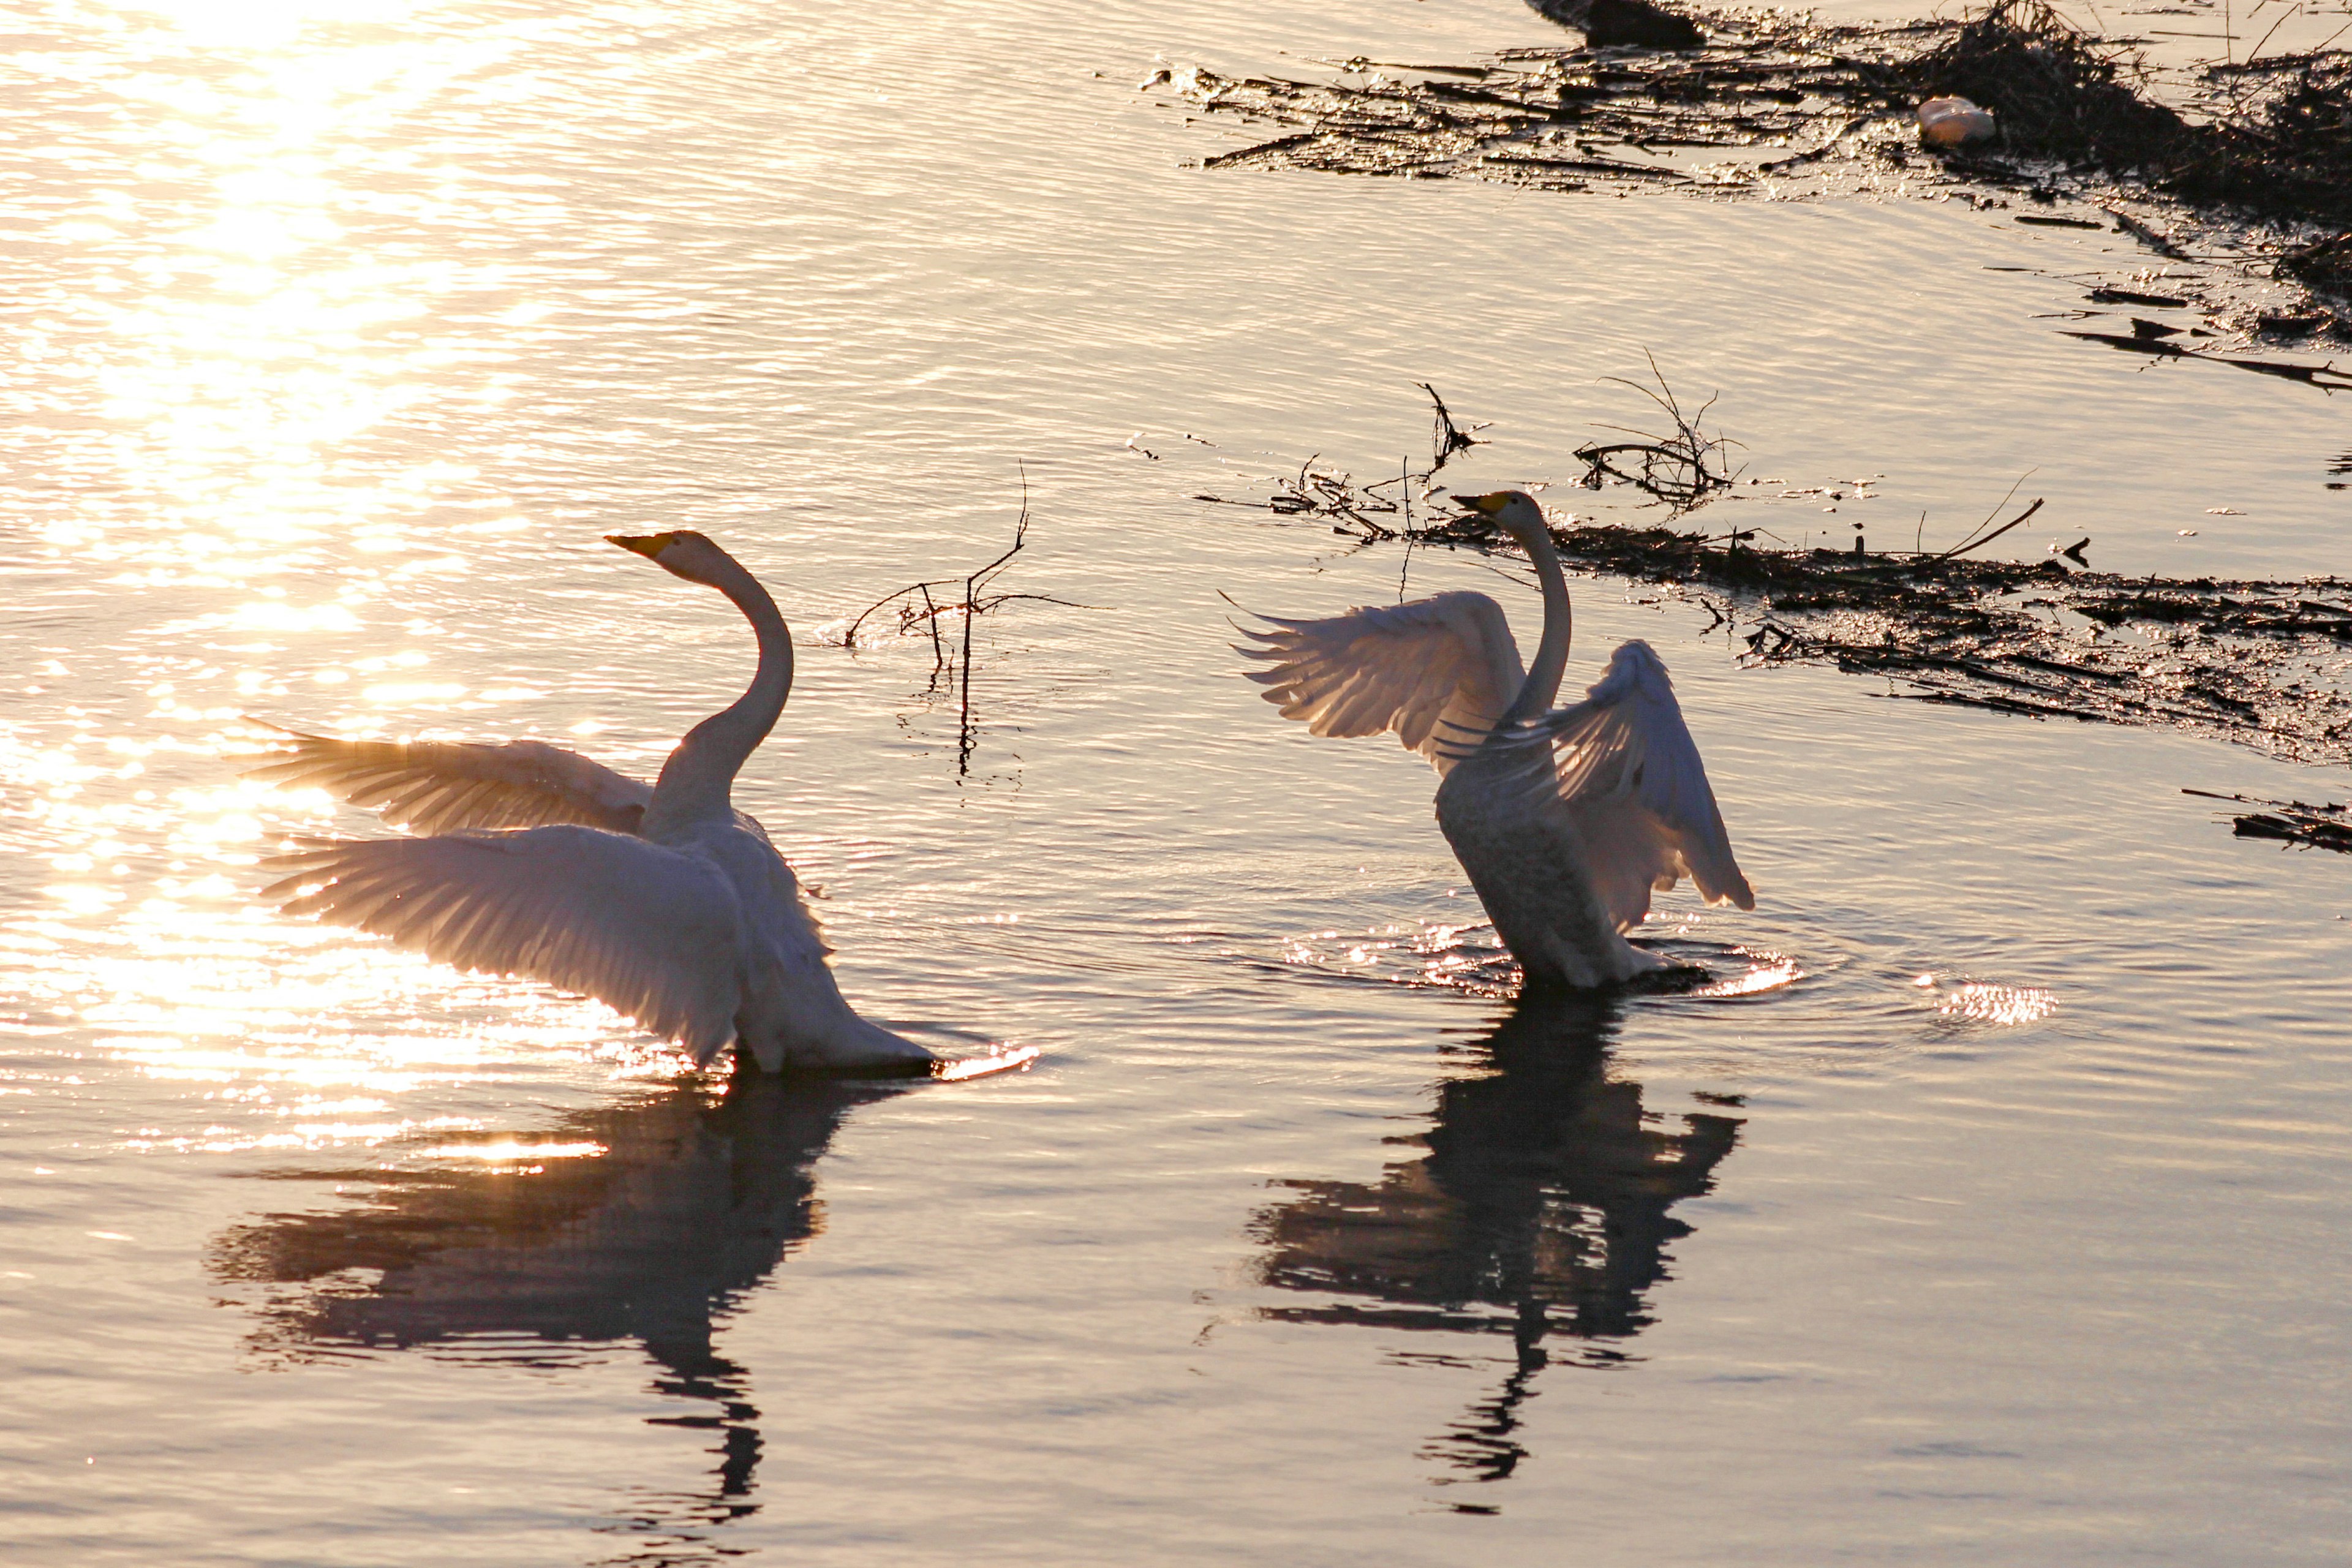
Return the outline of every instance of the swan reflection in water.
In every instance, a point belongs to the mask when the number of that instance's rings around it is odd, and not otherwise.
[[[718,1432],[716,1484],[703,1497],[636,1497],[629,1527],[689,1545],[698,1525],[719,1524],[757,1510],[748,1500],[762,1445],[744,1370],[713,1349],[712,1329],[793,1249],[824,1229],[811,1169],[850,1110],[903,1090],[889,1083],[782,1079],[742,1068],[718,1101],[689,1087],[641,1102],[574,1113],[529,1141],[419,1137],[409,1143],[415,1168],[282,1172],[286,1179],[345,1182],[373,1189],[364,1203],[327,1212],[270,1215],[230,1228],[215,1240],[208,1263],[218,1279],[274,1287],[255,1348],[287,1360],[316,1360],[355,1351],[457,1346],[467,1340],[640,1342],[662,1370],[654,1386],[697,1406],[655,1423]],[[398,1161],[396,1145],[375,1152]]]
[[[1741,1119],[1697,1110],[1669,1121],[1644,1108],[1642,1085],[1609,1075],[1609,1049],[1622,1002],[1588,994],[1523,1002],[1477,1048],[1491,1072],[1444,1080],[1429,1126],[1402,1142],[1424,1148],[1422,1156],[1390,1167],[1379,1182],[1284,1181],[1290,1196],[1255,1216],[1262,1281],[1327,1300],[1261,1309],[1273,1321],[1509,1336],[1512,1369],[1500,1388],[1423,1450],[1453,1471],[1444,1480],[1503,1480],[1527,1456],[1514,1436],[1538,1372],[1559,1353],[1546,1341],[1573,1341],[1573,1361],[1600,1367],[1630,1360],[1622,1343],[1651,1322],[1648,1293],[1668,1275],[1668,1246],[1692,1231],[1669,1212],[1676,1203],[1711,1191],[1716,1167],[1737,1144]],[[1454,1357],[1406,1353],[1400,1362],[1466,1364]],[[1737,1097],[1700,1097],[1731,1107]]]

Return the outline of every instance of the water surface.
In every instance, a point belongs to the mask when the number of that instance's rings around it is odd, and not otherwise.
[[[2310,391],[2206,366],[2147,366],[2054,335],[2106,237],[2022,234],[1946,204],[1570,200],[1466,185],[1201,172],[1229,135],[1134,90],[1158,63],[1296,64],[1298,56],[1446,59],[1559,36],[1517,5],[773,7],[321,3],[281,7],[55,4],[19,16],[6,142],[5,704],[0,704],[9,1227],[0,1266],[9,1531],[26,1563],[1156,1562],[1593,1562],[2308,1563],[2343,1557],[2347,931],[2343,862],[2234,840],[2181,785],[2314,798],[2343,780],[2201,740],[1927,709],[1827,670],[1741,670],[1733,635],[1650,588],[1580,581],[1575,679],[1634,635],[1667,657],[1760,905],[1750,916],[1667,900],[1654,939],[1717,976],[1712,993],[1513,1009],[1428,811],[1432,775],[1390,743],[1315,742],[1237,679],[1223,599],[1289,614],[1475,585],[1532,631],[1533,597],[1462,557],[1356,552],[1313,527],[1197,501],[1307,458],[1383,473],[1425,450],[1419,380],[1491,428],[1463,483],[1557,482],[1649,350],[1786,489],[1878,476],[1871,501],[1744,501],[1722,514],[1782,530],[1959,537],[2020,476],[2049,503],[2026,554],[2089,532],[2112,570],[2305,574],[2340,563],[2339,414]],[[854,1002],[946,1047],[1042,1047],[1031,1072],[967,1084],[802,1089],[705,1079],[593,1003],[436,967],[259,909],[252,860],[286,833],[367,821],[237,782],[238,714],[360,734],[541,735],[645,772],[749,672],[749,637],[727,607],[597,541],[667,525],[708,530],[765,577],[803,635],[793,706],[738,792],[817,884]],[[1003,585],[1071,602],[1009,604],[980,627],[970,769],[927,642],[825,647],[823,630],[910,579],[980,564],[1009,542],[1025,478],[1033,531]],[[1619,498],[1553,490],[1555,505],[1633,516]]]

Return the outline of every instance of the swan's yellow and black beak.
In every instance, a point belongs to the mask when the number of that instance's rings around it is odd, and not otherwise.
[[[1465,508],[1479,513],[1492,515],[1508,501],[1513,492],[1507,491],[1496,491],[1474,496],[1454,496],[1454,500]]]
[[[651,560],[658,561],[663,551],[677,541],[678,535],[673,531],[648,536],[635,536],[614,535],[605,536],[606,542]]]

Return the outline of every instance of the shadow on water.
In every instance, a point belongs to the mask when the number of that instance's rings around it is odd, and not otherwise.
[[[329,1211],[268,1215],[226,1229],[212,1245],[207,1265],[217,1279],[270,1288],[253,1342],[259,1355],[283,1363],[425,1347],[496,1352],[511,1365],[517,1336],[548,1344],[639,1342],[660,1369],[653,1387],[690,1405],[652,1422],[717,1433],[713,1483],[698,1495],[634,1495],[624,1507],[635,1544],[619,1561],[665,1563],[709,1560],[698,1529],[747,1516],[762,1444],[745,1370],[713,1349],[713,1325],[824,1225],[812,1169],[851,1110],[905,1090],[887,1082],[788,1081],[742,1070],[717,1102],[690,1086],[637,1103],[578,1112],[530,1139],[422,1136],[376,1152],[394,1160],[409,1153],[416,1168],[270,1172],[268,1179],[345,1182],[369,1189],[364,1201]]]
[[[1644,1107],[1642,1085],[1610,1075],[1609,1048],[1626,1002],[1612,995],[1549,996],[1521,1003],[1473,1051],[1486,1072],[1442,1080],[1428,1127],[1394,1142],[1424,1149],[1419,1157],[1391,1166],[1377,1184],[1286,1180],[1288,1198],[1255,1215],[1252,1232],[1266,1249],[1258,1268],[1264,1283],[1327,1299],[1261,1310],[1275,1321],[1509,1337],[1511,1371],[1499,1386],[1423,1449],[1447,1468],[1444,1482],[1507,1479],[1528,1455],[1515,1436],[1539,1372],[1557,1358],[1601,1368],[1630,1361],[1623,1343],[1651,1322],[1648,1293],[1668,1275],[1668,1246],[1692,1231],[1669,1212],[1676,1203],[1711,1191],[1715,1169],[1738,1143],[1740,1118],[1691,1111],[1674,1124]],[[1468,1364],[1449,1357],[1406,1354],[1400,1363]]]

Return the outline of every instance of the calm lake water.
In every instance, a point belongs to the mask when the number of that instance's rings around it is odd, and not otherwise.
[[[1715,972],[1714,991],[1517,1011],[1483,984],[1470,898],[1430,817],[1431,773],[1389,742],[1315,742],[1238,679],[1223,600],[1298,615],[1459,585],[1495,591],[1531,638],[1535,599],[1465,557],[1346,551],[1319,527],[1212,504],[1310,457],[1370,476],[1426,453],[1425,380],[1494,438],[1446,474],[1469,487],[1559,481],[1649,353],[1739,441],[1759,496],[1875,476],[1873,499],[1727,501],[1700,521],[1955,541],[2018,479],[2048,501],[2021,553],[2090,534],[2095,563],[2136,573],[2341,571],[2343,412],[2314,392],[2211,366],[2154,367],[2057,336],[2083,268],[2137,266],[2117,237],[2025,231],[1954,204],[1617,200],[1188,167],[1237,141],[1135,89],[1160,65],[1297,68],[1305,56],[1441,61],[1563,37],[1510,0],[809,5],[60,0],[12,12],[0,191],[8,271],[0,668],[2,1462],[11,1562],[47,1564],[1100,1563],[2338,1563],[2352,1548],[2346,1500],[2352,867],[2236,839],[2182,786],[2340,799],[2347,780],[2205,740],[1928,709],[1828,670],[1741,670],[1732,636],[1651,589],[1579,581],[1575,683],[1634,635],[1665,654],[1760,904],[1751,916],[1668,900],[1655,940]],[[253,861],[287,834],[371,820],[238,781],[241,714],[360,734],[540,735],[644,772],[749,673],[740,620],[597,537],[680,525],[712,532],[771,584],[803,643],[792,707],[737,794],[817,884],[854,1003],[948,1049],[1039,1047],[1033,1070],[959,1085],[726,1088],[589,1002],[440,968],[260,908]],[[979,626],[970,773],[925,641],[839,647],[840,619],[911,579],[975,567],[1009,543],[1025,482],[1033,523],[1003,605]],[[1556,507],[1634,517],[1631,503],[1560,487]]]

